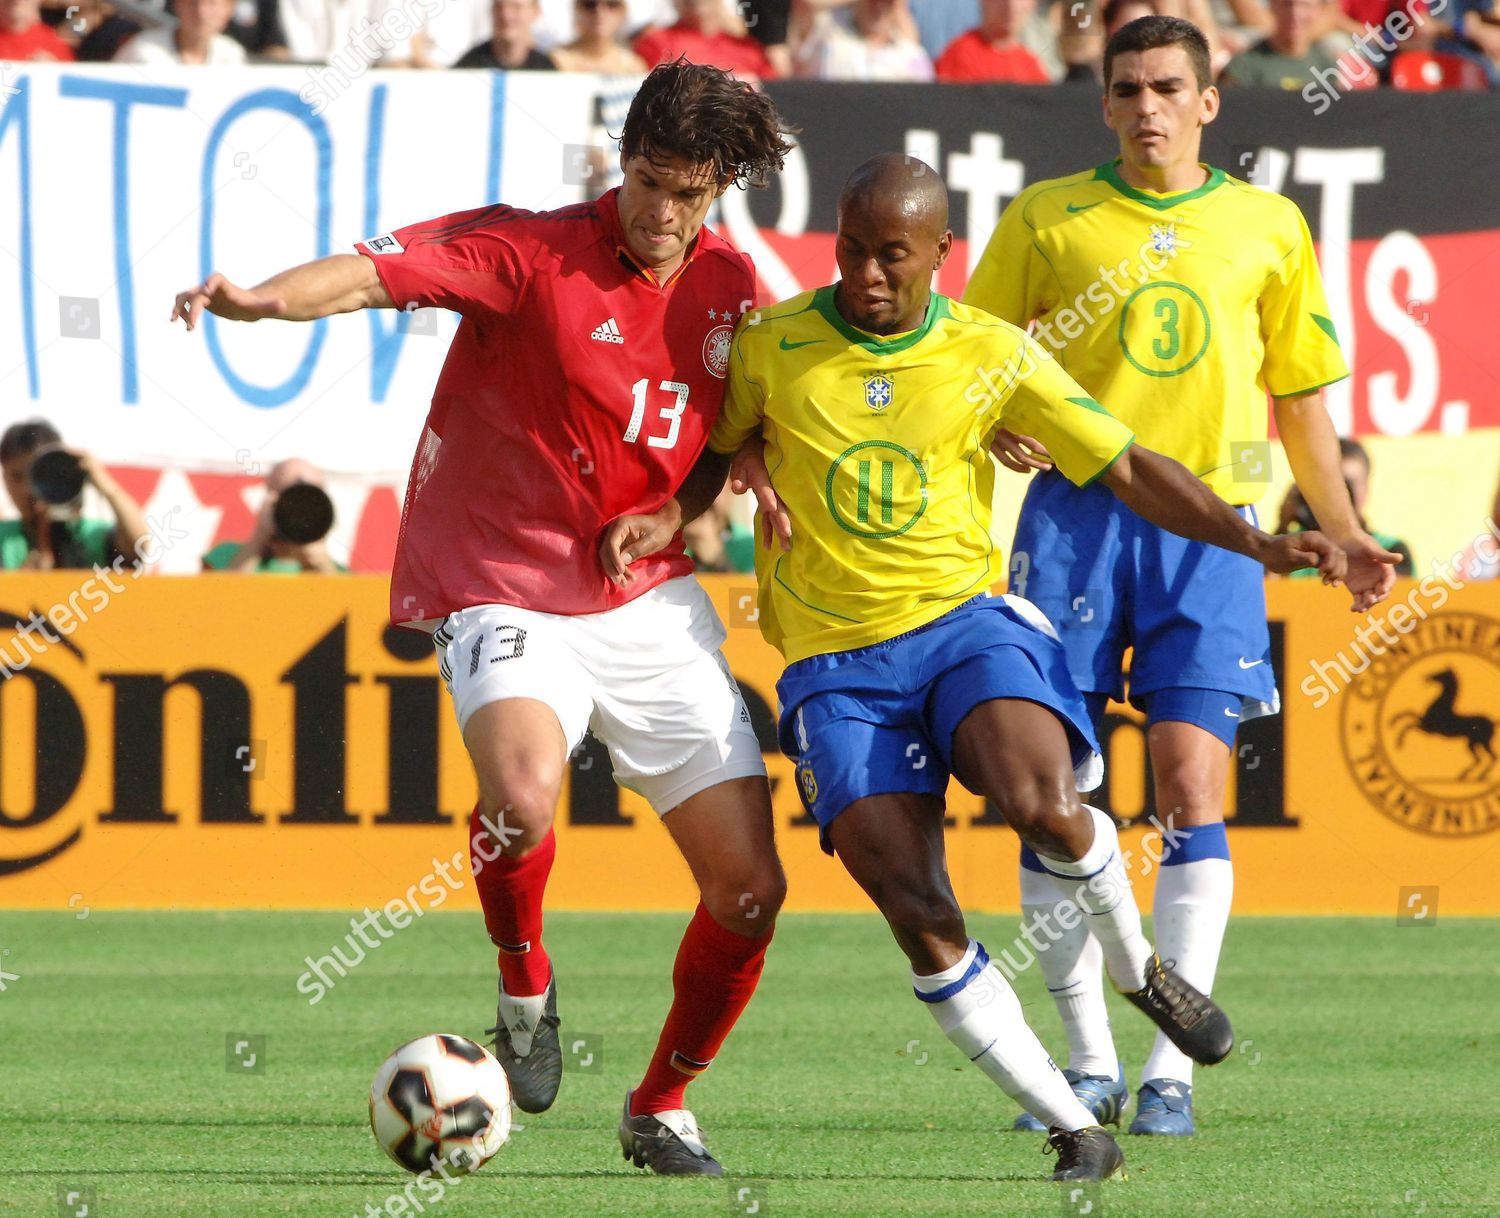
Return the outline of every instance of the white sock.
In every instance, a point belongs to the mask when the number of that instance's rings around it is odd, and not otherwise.
[[[1085,924],[1100,942],[1109,975],[1117,987],[1131,992],[1145,985],[1145,969],[1153,950],[1143,934],[1139,910],[1124,865],[1113,820],[1101,811],[1084,804],[1094,823],[1094,839],[1082,858],[1075,861],[1058,859],[1038,854],[1041,863],[1054,878],[1062,897],[1073,900],[1085,914]]]
[[[544,1013],[546,1002],[546,992],[540,995],[512,997],[504,992],[502,984],[499,1006],[499,1012],[509,1033],[512,1047],[517,1057],[526,1057],[529,1053],[538,1023]]]
[[[1158,951],[1164,961],[1174,961],[1174,970],[1202,992],[1211,993],[1231,905],[1233,888],[1232,862],[1228,859],[1215,857],[1160,867],[1154,903],[1154,929]],[[1169,1078],[1192,1084],[1194,1062],[1159,1032],[1142,1074],[1142,1079]]]
[[[965,956],[952,967],[935,975],[911,977],[918,997],[928,1007],[944,1035],[1004,1091],[1047,1127],[1078,1130],[1097,1123],[1074,1095],[1064,1077],[1025,1020],[1017,996],[977,942],[970,940]]]
[[[1102,949],[1082,920],[1065,929],[1056,916],[1058,902],[1055,881],[1045,873],[1021,867],[1021,894],[1023,926],[1032,926],[1031,939],[1049,991],[1061,1017],[1069,1047],[1068,1068],[1081,1075],[1118,1078],[1119,1060],[1112,1038],[1101,973]]]

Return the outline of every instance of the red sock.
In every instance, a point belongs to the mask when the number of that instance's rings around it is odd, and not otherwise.
[[[632,1116],[681,1108],[688,1083],[708,1067],[752,996],[761,973],[771,933],[752,939],[720,927],[700,902],[683,938],[673,971],[674,1000],[646,1076],[635,1092],[631,1104]]]
[[[485,855],[498,848],[480,818],[480,807],[476,805],[470,821],[471,862],[489,936],[499,949],[498,962],[506,993],[514,998],[543,994],[551,976],[550,960],[541,942],[543,894],[555,855],[555,837],[551,828],[539,844],[519,859],[501,854],[488,861],[474,850],[476,840],[483,842]]]

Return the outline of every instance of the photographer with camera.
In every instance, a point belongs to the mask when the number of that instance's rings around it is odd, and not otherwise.
[[[251,538],[242,544],[231,541],[221,542],[202,557],[205,571],[278,573],[339,572],[347,570],[329,555],[325,540],[334,523],[333,503],[323,488],[323,473],[303,459],[291,458],[273,465],[265,480],[265,494]]]
[[[136,543],[150,532],[141,508],[92,454],[62,445],[59,431],[42,419],[17,422],[0,435],[0,459],[5,485],[19,518],[0,522],[0,570],[82,569],[112,564],[118,557],[131,564],[141,561]],[[83,489],[91,484],[108,503],[114,515],[114,522],[85,519],[81,515]]]

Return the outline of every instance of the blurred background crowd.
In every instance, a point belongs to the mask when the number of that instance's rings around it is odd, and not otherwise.
[[[753,78],[1028,83],[1097,82],[1104,40],[1115,27],[1152,12],[1188,17],[1208,34],[1219,84],[1302,90],[1324,73],[1336,73],[1340,88],[1481,89],[1500,86],[1500,0],[1108,0],[762,0],[75,0],[0,0],[0,60],[68,60],[231,65],[251,61],[424,69],[475,68],[632,74],[681,55]]]
[[[104,569],[121,562],[139,564],[138,542],[154,530],[137,502],[90,452],[65,444],[55,426],[36,417],[10,426],[0,437],[0,466],[15,518],[0,520],[0,570]],[[322,471],[304,459],[290,458],[271,466],[258,490],[253,533],[243,539],[222,541],[201,556],[202,570],[241,573],[343,572],[348,568],[331,553],[328,538],[336,520]],[[685,540],[699,570],[711,572],[751,572],[757,543],[749,496],[734,496],[727,487],[710,509],[684,529]],[[1362,524],[1383,546],[1403,555],[1397,572],[1404,576],[1420,575],[1409,543],[1365,517],[1373,472],[1369,452],[1355,439],[1340,441],[1343,474]],[[1485,531],[1460,554],[1431,556],[1460,581],[1500,579],[1500,490],[1498,486]],[[1284,496],[1274,532],[1285,533],[1318,528],[1318,523],[1294,484]],[[1310,568],[1297,576],[1316,576]]]

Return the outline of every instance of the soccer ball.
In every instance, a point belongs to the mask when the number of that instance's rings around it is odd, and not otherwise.
[[[464,1175],[475,1171],[499,1151],[508,1139],[511,1126],[511,1092],[502,1067],[484,1047],[459,1035],[431,1034],[405,1044],[388,1057],[376,1073],[369,1093],[370,1121],[376,1139],[392,1160],[415,1174],[444,1165],[449,1172]]]

